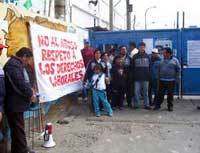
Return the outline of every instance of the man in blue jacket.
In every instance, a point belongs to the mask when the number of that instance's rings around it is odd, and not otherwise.
[[[157,98],[158,82],[158,78],[159,78],[158,74],[158,70],[160,63],[161,59],[159,55],[159,52],[157,48],[155,48],[152,50],[152,54],[150,56],[150,62],[151,60],[150,69],[151,75],[149,83],[149,102],[151,106],[155,105],[156,100]],[[152,101],[152,95],[154,92],[154,98]]]
[[[35,94],[34,90],[32,90],[27,72],[25,69],[25,65],[27,65],[32,56],[33,56],[31,50],[28,48],[22,47],[16,54],[16,56],[13,56],[9,59],[4,68],[5,76],[6,91],[5,106],[5,112],[7,117],[11,132],[11,153],[29,153],[33,152],[28,150],[27,143],[24,128],[24,122],[23,113],[29,109],[31,99],[34,99],[35,95]]]
[[[167,97],[168,107],[168,111],[173,111],[173,96],[176,83],[178,83],[180,79],[180,71],[181,69],[180,64],[177,58],[173,57],[172,51],[170,47],[169,49],[168,47],[163,49],[163,54],[164,58],[161,62],[159,66],[159,82],[158,95],[158,99],[156,100],[156,104],[154,110],[157,110],[161,108],[161,106],[162,102],[163,104],[165,91],[167,91]]]

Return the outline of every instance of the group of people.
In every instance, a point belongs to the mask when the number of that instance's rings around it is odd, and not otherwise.
[[[32,85],[31,84],[31,77],[28,72],[26,67],[32,59],[33,53],[32,55],[32,51],[28,48],[23,47],[17,51],[16,55],[11,57],[7,62],[3,69],[0,65],[0,123],[3,123],[2,119],[7,122],[8,122],[11,134],[11,153],[35,153],[28,146],[27,144],[25,132],[24,127],[25,129],[24,118],[24,112],[29,110],[31,101],[36,101],[36,92]],[[7,47],[0,43],[0,57],[2,54],[3,49]],[[0,126],[0,142],[3,137],[1,136],[2,134],[2,130]],[[3,113],[4,111],[4,115],[3,117]]]
[[[162,49],[163,54],[161,55],[159,54],[159,50],[156,48],[151,51],[151,54],[147,54],[145,48],[146,46],[144,42],[139,43],[137,47],[135,43],[130,43],[130,54],[127,49],[127,46],[123,45],[118,48],[113,48],[107,52],[103,52],[99,49],[93,50],[90,46],[90,42],[86,40],[84,50],[81,50],[86,69],[85,75],[83,81],[83,85],[87,87],[87,84],[90,84],[89,88],[92,89],[91,95],[92,99],[91,99],[95,114],[98,118],[100,115],[101,105],[102,103],[109,116],[112,116],[112,111],[116,109],[123,109],[124,103],[125,101],[129,107],[135,109],[141,108],[139,103],[141,98],[145,99],[144,100],[144,109],[151,110],[159,110],[164,100],[164,96],[167,91],[168,111],[173,111],[173,98],[174,92],[176,85],[180,80],[180,74],[181,68],[178,59],[174,56],[171,48],[167,47]],[[85,87],[84,89],[83,96],[83,100],[87,102],[87,97]]]
[[[111,118],[113,114],[113,110],[118,109],[123,109],[125,100],[129,108],[137,109],[140,107],[139,102],[142,96],[144,100],[144,109],[151,110],[153,105],[155,110],[159,110],[164,99],[165,92],[167,91],[168,110],[173,112],[173,94],[176,83],[178,83],[180,79],[180,65],[178,60],[174,57],[171,48],[163,48],[163,57],[160,56],[157,49],[153,49],[151,55],[148,55],[145,50],[145,43],[139,43],[137,49],[135,43],[130,43],[131,52],[129,53],[126,46],[122,45],[117,49],[113,48],[107,52],[103,52],[99,49],[93,50],[90,46],[90,42],[85,40],[85,47],[81,51],[86,68],[86,70],[83,81],[84,88],[83,93],[83,99],[87,101],[87,92],[86,88],[90,88],[92,91],[92,100],[91,100],[94,111],[97,117],[101,117],[101,109],[104,108]],[[32,61],[32,51],[28,48],[23,47],[17,51],[16,55],[11,57],[4,66],[4,68],[0,67],[0,123],[2,122],[2,118],[6,118],[10,127],[12,143],[11,144],[11,153],[31,153],[35,152],[28,149],[24,127],[25,127],[24,122],[23,113],[29,110],[31,101],[36,101],[36,91],[34,87],[34,81],[28,67],[30,61]],[[0,57],[3,50],[6,46],[0,43]],[[155,95],[153,101],[152,98],[153,94]],[[1,128],[0,130],[0,140],[1,138]],[[2,116],[4,111],[5,117]],[[132,101],[134,102],[132,106]]]

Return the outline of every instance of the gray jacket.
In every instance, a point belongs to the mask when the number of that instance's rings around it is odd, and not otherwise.
[[[159,67],[159,79],[163,81],[179,81],[181,67],[179,62],[177,58],[173,57],[169,58],[171,59],[162,59],[160,64]]]

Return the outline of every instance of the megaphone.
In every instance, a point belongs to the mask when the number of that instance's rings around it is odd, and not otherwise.
[[[44,144],[42,146],[46,148],[51,148],[56,146],[56,144],[54,140],[53,141],[52,128],[52,123],[47,123],[45,127],[45,132],[43,137],[44,139]]]

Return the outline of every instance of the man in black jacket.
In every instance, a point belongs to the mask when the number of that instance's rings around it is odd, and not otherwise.
[[[0,64],[0,123],[2,119],[3,107],[5,96],[5,86],[4,77],[4,73],[2,68]],[[0,43],[0,57],[2,54],[3,48],[5,48],[5,46],[4,45]]]
[[[4,74],[3,70],[0,64],[0,142],[3,138],[2,132],[1,129],[2,131],[1,123],[3,116],[3,112],[4,108],[3,110],[5,95],[5,87]],[[2,54],[3,48],[5,48],[5,47],[0,41],[0,57]]]
[[[5,107],[5,111],[11,131],[11,137],[12,141],[11,146],[11,153],[29,153],[30,151],[28,150],[25,133],[24,128],[24,122],[23,113],[29,109],[31,99],[35,98],[35,93],[32,89],[30,83],[29,78],[24,66],[28,64],[28,62],[33,55],[32,54],[31,50],[28,48],[22,47],[16,54],[16,56],[12,56],[6,64],[4,68],[5,76],[6,92]]]
[[[133,85],[131,83],[132,79],[131,76],[130,72],[131,74],[130,70],[131,60],[132,60],[130,56],[128,55],[127,51],[126,46],[122,45],[121,47],[120,45],[120,54],[122,61],[123,66],[125,70],[125,81],[126,81],[125,86],[125,90],[126,100],[129,108],[130,107],[131,109],[132,105],[132,93]]]
[[[136,110],[139,106],[139,102],[141,93],[142,90],[142,94],[144,97],[144,108],[148,110],[151,109],[149,105],[148,88],[149,88],[150,70],[150,59],[148,55],[146,54],[145,49],[145,43],[141,42],[139,45],[139,52],[133,56],[132,66],[132,70],[134,81],[134,107]]]

